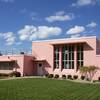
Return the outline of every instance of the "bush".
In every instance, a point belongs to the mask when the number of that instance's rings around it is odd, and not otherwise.
[[[59,75],[57,74],[55,74],[54,78],[59,78]]]
[[[98,77],[98,81],[100,81],[100,77]]]
[[[48,72],[46,75],[45,73],[45,77],[48,77],[49,76]]]
[[[66,79],[66,75],[62,75],[62,79]]]
[[[73,78],[74,79],[78,79],[78,75],[74,75]]]
[[[53,78],[53,74],[49,74],[48,77],[49,78]]]
[[[69,79],[72,79],[72,75],[67,75],[68,80]]]
[[[84,80],[85,78],[85,76],[81,76],[81,80]]]
[[[0,73],[0,77],[7,77],[10,76],[6,73]]]
[[[14,71],[8,75],[11,77],[15,76],[16,77],[20,77],[21,75],[21,73],[16,71]]]

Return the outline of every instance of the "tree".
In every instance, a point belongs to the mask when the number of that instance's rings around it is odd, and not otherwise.
[[[99,71],[99,68],[95,66],[89,66],[88,68],[89,78],[90,76],[90,81],[93,82],[93,78],[95,74],[97,71],[98,69]]]
[[[98,69],[99,71],[99,68],[95,66],[84,66],[80,68],[80,73],[85,76],[85,79],[89,78],[90,81],[93,82],[93,78],[95,74],[97,71]]]

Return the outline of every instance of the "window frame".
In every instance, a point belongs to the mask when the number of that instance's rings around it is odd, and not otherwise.
[[[65,69],[74,69],[74,45],[66,45],[66,44],[62,46],[62,68]],[[66,51],[67,49],[67,53],[66,55]],[[66,56],[67,56],[67,57],[66,58]],[[66,67],[66,65],[67,65],[67,66]]]
[[[59,53],[60,47],[58,46],[54,46],[54,69],[58,69],[59,67]]]
[[[83,44],[79,44],[78,46],[77,44],[77,67],[78,69],[84,65],[84,45]]]

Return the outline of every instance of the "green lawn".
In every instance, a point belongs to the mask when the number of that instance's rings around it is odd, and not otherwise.
[[[100,84],[88,84],[76,83],[64,80],[59,80],[47,79],[32,78],[30,79],[24,79],[8,80],[0,80],[0,100],[100,100]]]

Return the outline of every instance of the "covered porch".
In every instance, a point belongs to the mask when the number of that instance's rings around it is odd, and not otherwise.
[[[5,58],[0,59],[0,73],[9,73],[13,71],[14,70],[16,70],[16,60],[9,59],[9,57]]]
[[[46,60],[44,59],[35,59],[34,62],[35,62],[36,70],[36,75],[39,76],[43,76],[45,73],[45,67],[44,69],[46,62]]]

